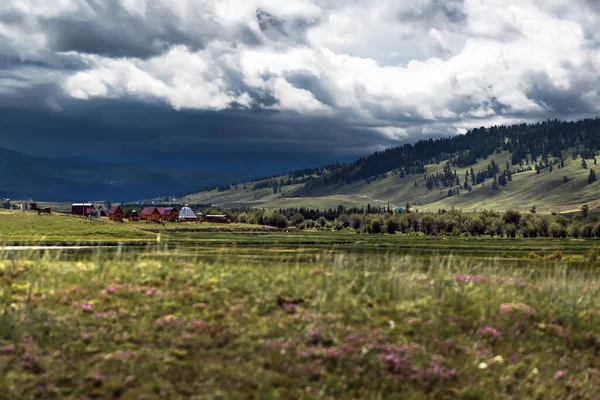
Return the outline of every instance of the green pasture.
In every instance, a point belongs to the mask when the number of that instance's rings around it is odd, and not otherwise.
[[[0,398],[128,399],[181,398],[214,399],[385,399],[594,398],[600,390],[600,282],[586,242],[572,242],[578,263],[559,258],[505,259],[495,253],[528,253],[535,242],[550,256],[559,242],[494,240],[445,240],[323,233],[305,235],[245,233],[188,233],[188,239],[133,246],[89,249],[0,250]],[[405,240],[407,246],[421,246],[421,251],[409,252],[397,245]],[[476,251],[489,245],[487,255]],[[469,246],[471,254],[457,250]]]

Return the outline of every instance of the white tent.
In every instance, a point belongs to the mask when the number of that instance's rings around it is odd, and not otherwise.
[[[180,210],[178,220],[184,222],[197,221],[198,219],[194,212],[186,205]]]

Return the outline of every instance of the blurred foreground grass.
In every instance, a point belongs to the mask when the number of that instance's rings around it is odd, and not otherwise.
[[[321,250],[309,261],[290,262],[277,252],[257,263],[232,262],[227,256],[210,262],[180,256],[177,251],[143,255],[126,248],[110,254],[98,250],[94,256],[79,260],[65,259],[39,252],[23,253],[17,258],[0,256],[0,378],[0,398],[159,398],[331,398],[403,398],[486,399],[490,398],[595,399],[600,391],[600,285],[595,264],[582,262],[576,269],[561,261],[532,261],[532,268],[513,267],[488,259],[446,256],[426,259],[405,255],[356,255]]]

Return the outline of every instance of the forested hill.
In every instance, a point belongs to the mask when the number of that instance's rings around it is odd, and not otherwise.
[[[392,171],[408,175],[425,173],[425,165],[439,163],[449,159],[451,166],[464,167],[475,165],[478,161],[504,150],[510,152],[512,165],[521,165],[529,160],[534,163],[546,164],[550,158],[566,158],[570,149],[579,145],[579,152],[596,152],[600,147],[600,118],[569,122],[555,120],[529,125],[525,124],[474,129],[463,135],[449,138],[422,140],[415,143],[392,148],[359,159],[354,163],[342,167],[322,179],[322,183],[349,183],[374,177]]]
[[[216,191],[208,191],[189,196],[197,201],[228,205],[284,206],[291,205],[332,206],[336,203],[348,205],[362,205],[373,202],[399,204],[409,201],[422,206],[449,205],[484,207],[494,203],[485,201],[494,198],[510,199],[510,192],[520,207],[534,206],[523,202],[543,203],[536,190],[567,195],[554,200],[557,206],[575,206],[578,201],[596,200],[596,190],[587,186],[595,183],[595,157],[600,147],[600,118],[570,122],[551,120],[538,123],[473,129],[465,134],[448,138],[423,140],[378,152],[349,164],[337,164],[311,170],[292,172],[286,176],[272,177],[237,185],[227,185]],[[530,187],[531,195],[516,197],[513,179]],[[457,196],[451,202],[448,198]]]

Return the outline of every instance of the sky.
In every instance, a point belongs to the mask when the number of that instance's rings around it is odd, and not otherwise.
[[[530,122],[552,118],[575,119],[600,115],[600,2],[585,0],[278,0],[4,0],[0,2],[0,146],[36,155],[83,156],[109,161],[256,174],[282,171],[340,160],[347,161],[372,152],[424,138],[462,134],[471,128],[505,123]]]

